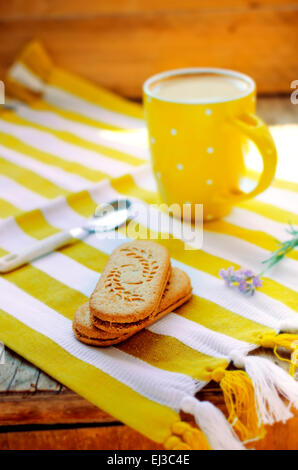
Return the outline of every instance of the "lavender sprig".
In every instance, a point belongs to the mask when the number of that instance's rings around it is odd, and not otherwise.
[[[254,274],[251,270],[240,269],[238,270],[234,270],[234,267],[228,267],[230,268],[220,270],[219,274],[226,283],[228,287],[236,287],[242,293],[250,295],[254,294],[256,289],[262,286],[262,282],[259,276]]]
[[[291,239],[284,242],[279,242],[278,244],[279,248],[273,252],[270,257],[261,263],[267,265],[263,271],[257,275],[253,273],[253,271],[245,269],[234,270],[232,266],[226,269],[221,269],[219,272],[220,277],[223,279],[228,287],[236,288],[242,293],[250,295],[254,295],[257,288],[262,287],[262,281],[260,277],[271,268],[279,262],[291,251],[298,246],[298,231],[291,225],[286,231],[293,236]]]
[[[265,260],[261,263],[267,265],[265,269],[259,274],[262,275],[266,272],[272,267],[279,262],[291,251],[296,247],[298,246],[298,231],[294,229],[294,228],[290,223],[289,229],[286,229],[287,232],[292,235],[292,239],[288,240],[284,242],[278,242],[278,244],[279,248],[273,252],[272,253],[270,257],[266,260]]]

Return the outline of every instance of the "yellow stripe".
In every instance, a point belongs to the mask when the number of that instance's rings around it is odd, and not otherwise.
[[[186,318],[214,331],[227,335],[242,341],[254,344],[260,344],[261,339],[264,334],[274,334],[274,330],[270,328],[243,317],[228,310],[209,300],[194,295],[189,302],[179,308],[179,314]]]
[[[213,222],[209,222],[205,227],[204,232],[212,231],[211,232],[219,233],[231,236],[236,237],[245,241],[253,244],[267,250],[271,252],[278,248],[278,244],[275,238],[264,232],[256,230],[252,230],[243,228],[229,223],[224,221],[217,221]],[[286,256],[292,259],[298,261],[298,251],[292,251]]]
[[[47,237],[59,232],[60,230],[47,223],[47,222],[42,213],[39,209],[38,209],[22,214],[16,218],[16,220],[19,226],[26,234],[39,240]]]
[[[66,285],[52,277],[46,273],[31,265],[26,265],[18,269],[1,275],[6,279],[38,300],[71,320],[75,312],[79,307],[89,299],[80,292]],[[108,258],[108,256],[94,248],[89,246],[81,242],[64,247],[61,252],[79,263],[99,273],[103,270]],[[0,248],[0,257],[9,253],[1,248]]]
[[[51,61],[48,55],[40,43],[36,41],[32,41],[24,47],[17,59],[17,61],[22,63],[36,76],[43,81],[46,81],[50,78],[51,70],[53,66]]]
[[[15,216],[21,213],[23,211],[12,204],[8,201],[0,198],[0,218],[6,218],[10,216]]]
[[[297,291],[294,291],[273,280],[264,276],[262,277],[263,285],[261,291],[272,298],[281,302],[297,312],[298,299],[298,295]]]
[[[74,289],[67,286],[35,267],[27,264],[26,266],[1,276],[6,279],[30,295],[71,320],[75,312],[78,308],[89,299],[86,296]]]
[[[293,182],[288,181],[276,178],[272,182],[271,186],[278,189],[286,190],[296,192],[298,192],[298,184]],[[254,180],[258,180],[260,177],[260,173],[250,169],[247,169],[246,174],[247,172],[247,177]]]
[[[119,128],[110,124],[104,123],[82,115],[73,111],[65,110],[54,105],[46,102],[42,100],[36,100],[30,104],[31,108],[40,111],[44,111],[53,112],[61,117],[77,123],[86,125],[94,128],[98,128],[98,130],[112,130],[119,131]]]
[[[103,270],[108,260],[109,256],[97,249],[83,242],[78,242],[67,246],[61,249],[61,254],[62,253],[75,261],[96,272],[101,273]]]
[[[214,358],[199,352],[189,347],[172,337],[153,333],[148,330],[143,330],[117,347],[119,349],[144,361],[156,367],[173,372],[178,373],[186,374],[196,379],[204,381],[206,378],[206,369],[213,370],[219,367],[226,368],[228,365],[228,361],[224,359]]]
[[[287,224],[291,223],[295,225],[298,224],[298,216],[291,212],[257,200],[253,199],[251,200],[245,201],[238,205],[240,207],[244,209],[248,210],[252,212],[271,219],[275,221],[283,224]]]
[[[84,303],[88,300],[86,296],[80,292],[67,286],[34,266],[28,264],[18,269],[1,275],[4,278],[32,296],[69,319],[72,319],[76,310]],[[0,255],[1,257],[9,253],[0,246]],[[82,251],[84,252],[84,247],[82,247]]]
[[[40,93],[36,92],[33,91],[23,85],[19,82],[18,82],[8,75],[5,81],[5,92],[7,96],[29,104],[33,102],[37,99],[40,98]],[[0,109],[0,116],[4,110],[5,113],[6,112],[4,109]]]
[[[108,256],[95,248],[81,241],[77,241],[60,249],[59,251],[88,268],[96,272],[102,272],[103,269],[108,259]],[[37,209],[33,211],[24,213],[16,217],[16,221],[20,228],[28,235],[39,240],[40,240],[59,232],[60,230],[48,223],[41,210]],[[75,201],[74,208],[83,215],[84,210],[87,209],[88,199]]]
[[[57,130],[53,130],[52,128],[34,123],[19,116],[10,111],[2,114],[1,117],[6,121],[21,126],[32,127],[37,130],[48,133],[67,143],[72,145],[76,145],[77,147],[96,152],[113,159],[119,161],[135,166],[138,166],[145,163],[145,160],[138,158],[126,153],[98,144],[89,141],[81,138],[71,133],[64,131]]]
[[[0,255],[1,257],[6,255],[7,253],[8,255],[8,252],[2,248],[0,246]]]
[[[114,111],[134,118],[143,119],[143,111],[140,105],[127,100],[97,85],[95,86],[81,78],[73,75],[66,71],[56,67],[52,71],[50,83],[52,85],[76,96],[91,104],[99,106],[107,109],[110,111]]]
[[[88,192],[89,191],[82,191],[78,193],[73,193],[67,197],[67,201],[71,208],[79,213],[81,216],[86,217],[90,217],[94,214],[95,210],[98,205],[92,198]]]
[[[128,174],[117,178],[110,179],[110,184],[115,190],[124,195],[128,195],[132,197],[135,197],[149,204],[156,204],[158,201],[158,194],[155,192],[149,191],[138,186],[131,175]]]
[[[42,163],[58,167],[66,172],[80,176],[86,178],[92,182],[96,182],[102,179],[107,177],[107,174],[98,170],[91,169],[83,165],[72,161],[68,161],[61,158],[45,152],[41,151],[34,147],[28,145],[24,143],[20,140],[8,134],[0,132],[1,143],[7,147],[11,148],[16,151],[20,153],[30,157]]]
[[[0,173],[14,180],[25,187],[47,198],[52,199],[62,195],[66,196],[70,192],[62,188],[61,188],[43,177],[32,171],[17,165],[6,160],[0,156]]]
[[[13,318],[4,311],[0,311],[0,339],[9,347],[57,380],[108,413],[152,439],[161,443],[171,434],[171,425],[179,419],[179,415],[165,406],[149,400],[100,370],[72,356],[51,340]]]

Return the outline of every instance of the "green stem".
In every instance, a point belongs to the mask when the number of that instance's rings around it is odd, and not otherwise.
[[[275,265],[280,262],[283,258],[297,246],[298,246],[298,231],[296,230],[290,225],[290,227],[287,231],[292,235],[292,238],[282,243],[279,242],[279,247],[276,251],[272,252],[271,256],[266,260],[261,263],[263,264],[267,264],[266,268],[262,271],[259,274],[260,277]]]

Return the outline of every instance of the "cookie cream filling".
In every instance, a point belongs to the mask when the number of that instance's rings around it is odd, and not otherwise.
[[[100,328],[100,324],[108,328],[110,327],[114,329],[123,329],[128,328],[133,326],[137,326],[141,325],[150,319],[162,313],[161,311],[158,311],[141,320],[135,322],[125,323],[114,322],[103,320],[93,315],[92,316],[92,322]],[[174,307],[177,303],[178,302],[189,295],[192,291],[192,288],[189,293],[179,299],[178,299],[169,306],[168,306],[166,310],[170,310],[172,305],[174,309]]]

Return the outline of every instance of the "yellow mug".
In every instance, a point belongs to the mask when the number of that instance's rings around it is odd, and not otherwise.
[[[268,187],[274,177],[277,160],[276,148],[266,124],[254,114],[256,103],[256,84],[249,76],[229,70],[212,68],[190,68],[170,71],[153,76],[146,81],[143,86],[145,115],[148,129],[153,170],[161,198],[168,205],[203,204],[204,220],[212,220],[223,216],[230,212],[232,206],[242,201],[256,196]],[[243,82],[243,91],[236,96],[230,96],[208,99],[190,99],[186,100],[166,97],[157,92],[166,80],[201,76],[208,77],[222,77]],[[251,139],[257,147],[263,159],[263,171],[255,188],[250,193],[242,192],[239,187],[241,179],[246,175],[244,157],[247,146],[247,139]]]

